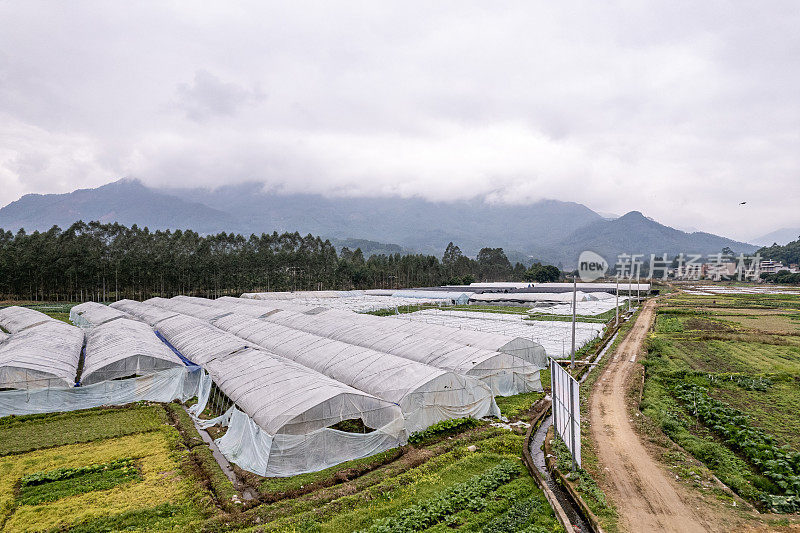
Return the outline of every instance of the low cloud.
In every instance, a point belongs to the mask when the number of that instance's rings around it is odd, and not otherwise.
[[[204,70],[196,71],[192,83],[179,83],[176,89],[176,107],[184,112],[189,119],[200,122],[215,116],[233,116],[242,107],[254,105],[263,100],[264,96],[260,91],[246,88],[233,82],[225,82],[213,74]]]
[[[512,2],[489,8],[476,2],[349,4],[226,3],[224,7],[187,2],[108,4],[77,1],[66,10],[31,2],[0,5],[0,205],[28,192],[59,192],[98,185],[127,174],[155,186],[212,186],[258,180],[271,190],[357,196],[413,196],[442,201],[479,198],[498,203],[527,203],[543,198],[577,201],[604,213],[638,210],[668,225],[697,228],[745,240],[780,227],[800,227],[796,206],[800,193],[800,65],[800,5],[792,1],[729,8],[707,3],[662,1],[640,7],[626,3],[590,4]]]

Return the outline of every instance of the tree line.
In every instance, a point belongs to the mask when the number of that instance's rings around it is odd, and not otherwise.
[[[361,250],[344,248],[339,253],[329,241],[310,235],[302,236],[298,233],[277,233],[245,236],[231,233],[201,235],[191,230],[151,231],[146,227],[78,221],[65,230],[55,226],[46,232],[0,231],[0,296],[7,300],[58,301],[112,301],[125,298],[142,300],[155,296],[169,297],[179,294],[215,297],[246,292],[337,289],[400,288],[469,283],[475,281],[556,281],[561,275],[557,268],[535,264],[528,270],[520,263],[512,265],[501,248],[483,248],[475,259],[466,257],[453,242],[448,245],[441,260],[432,254],[384,254],[365,257]]]

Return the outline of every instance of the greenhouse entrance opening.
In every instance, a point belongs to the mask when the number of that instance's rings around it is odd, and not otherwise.
[[[332,425],[328,428],[349,433],[366,434],[374,432],[376,429],[366,426],[363,420],[359,418],[355,419],[343,420]]]

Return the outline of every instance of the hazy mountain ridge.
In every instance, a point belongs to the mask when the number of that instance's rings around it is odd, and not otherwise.
[[[468,255],[474,256],[481,247],[503,247],[514,260],[542,261],[571,267],[582,250],[595,250],[611,261],[620,253],[709,253],[715,253],[727,246],[738,252],[753,252],[756,246],[701,232],[687,233],[658,223],[635,211],[618,218],[608,219],[579,203],[545,200],[527,205],[490,204],[480,200],[452,202],[431,202],[416,198],[331,198],[310,194],[286,195],[264,192],[259,184],[225,186],[215,190],[199,189],[152,189],[135,180],[124,179],[93,189],[83,189],[64,194],[27,195],[0,209],[0,228],[15,231],[19,228],[44,231],[55,225],[65,228],[78,219],[146,226],[152,229],[192,229],[201,233],[232,232],[249,233],[296,231],[330,238],[337,248],[362,246],[366,254],[416,251],[440,255],[449,241],[454,241]]]
[[[230,227],[226,231],[239,230],[238,222],[229,214],[201,203],[192,202],[148,188],[138,181],[124,179],[93,189],[82,189],[62,194],[28,194],[0,209],[0,227],[14,231],[21,227],[29,231],[44,231],[55,225],[65,228],[78,220],[108,222],[117,222],[129,226],[136,224],[154,229],[183,229],[190,228],[201,233],[220,232],[222,227]]]
[[[753,239],[753,242],[765,246],[770,246],[777,243],[779,245],[785,245],[800,238],[800,227],[795,228],[782,228]]]

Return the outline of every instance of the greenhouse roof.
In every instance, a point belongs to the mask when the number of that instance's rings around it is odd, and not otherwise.
[[[0,309],[0,326],[8,332],[13,334],[42,323],[56,320],[49,316],[38,311],[29,308],[18,306],[11,306]]]
[[[75,381],[85,334],[81,329],[56,320],[51,320],[44,323],[26,328],[9,336],[0,346],[0,388],[16,388],[23,389],[73,386]]]
[[[76,325],[80,327],[88,327],[97,326],[113,320],[125,317],[125,313],[106,305],[95,302],[86,302],[75,306],[70,309],[70,320]]]
[[[180,358],[157,337],[151,327],[139,321],[123,318],[91,328],[86,334],[87,338],[84,364],[81,379],[83,385],[135,375],[143,375],[170,368],[184,366]]]

